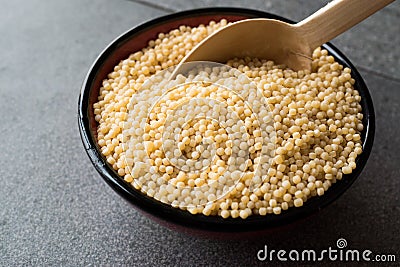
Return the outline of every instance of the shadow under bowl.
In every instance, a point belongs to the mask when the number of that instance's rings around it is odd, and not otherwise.
[[[360,174],[366,163],[371,151],[374,137],[375,125],[375,118],[372,100],[369,92],[360,74],[350,61],[336,47],[329,43],[322,46],[341,64],[351,69],[355,83],[354,87],[361,96],[364,129],[361,136],[362,140],[363,153],[356,158],[357,167],[350,175],[344,175],[342,179],[331,186],[323,196],[317,196],[310,198],[301,208],[290,208],[279,215],[269,215],[265,216],[253,215],[244,220],[239,218],[235,219],[231,218],[226,219],[216,216],[205,216],[201,214],[193,215],[188,212],[173,208],[143,194],[124,181],[106,161],[105,157],[101,154],[97,141],[97,123],[94,118],[93,105],[97,100],[102,82],[120,61],[127,58],[132,53],[138,51],[147,46],[149,40],[156,39],[160,32],[168,32],[182,25],[188,25],[194,27],[200,24],[206,24],[212,20],[217,21],[224,18],[231,22],[244,19],[261,17],[275,19],[291,23],[294,22],[282,17],[265,12],[240,8],[206,8],[180,12],[157,18],[142,24],[128,31],[117,38],[99,55],[90,69],[84,81],[79,98],[78,122],[82,141],[85,149],[92,163],[107,184],[136,208],[167,227],[177,230],[209,237],[257,234],[278,228],[306,217],[322,209],[335,200],[348,189]]]

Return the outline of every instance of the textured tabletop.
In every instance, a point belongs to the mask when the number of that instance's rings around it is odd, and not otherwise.
[[[277,0],[217,1],[139,0],[135,1],[83,0],[2,0],[0,7],[0,120],[1,127],[0,156],[0,266],[103,266],[118,265],[141,266],[265,266],[272,264],[257,260],[257,252],[266,245],[271,249],[325,249],[330,246],[335,247],[339,238],[347,239],[347,247],[361,250],[368,249],[376,253],[396,255],[398,265],[400,261],[400,209],[399,205],[400,181],[400,76],[400,3],[397,1],[332,41],[351,59],[360,71],[372,94],[376,113],[376,131],[374,147],[367,165],[358,180],[341,198],[317,214],[292,226],[289,231],[274,232],[254,240],[227,241],[209,240],[185,235],[169,230],[146,218],[132,208],[107,186],[92,166],[82,146],[77,125],[77,102],[81,84],[91,64],[106,45],[121,33],[147,20],[180,10],[213,6],[239,6],[263,10],[298,21],[323,6],[327,1],[281,1]]]

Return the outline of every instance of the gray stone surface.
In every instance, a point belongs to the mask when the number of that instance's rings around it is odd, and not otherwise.
[[[267,10],[294,19],[300,19],[318,8],[325,1],[217,1],[156,1],[161,8],[133,1],[107,1],[16,0],[1,1],[0,18],[0,122],[1,126],[0,211],[0,266],[81,266],[85,265],[178,266],[240,266],[267,265],[256,260],[256,252],[265,245],[275,249],[321,249],[334,245],[339,237],[346,238],[350,247],[371,250],[377,253],[395,254],[399,262],[400,211],[399,204],[400,173],[399,164],[400,79],[398,75],[400,51],[399,44],[399,2],[393,4],[334,41],[358,66],[372,93],[377,117],[376,139],[370,160],[357,182],[337,201],[314,216],[298,223],[285,231],[273,232],[256,240],[226,241],[206,240],[180,234],[164,228],[144,217],[129,206],[105,185],[90,163],[81,144],[76,121],[77,102],[80,86],[89,67],[98,54],[113,38],[135,25],[173,10],[212,5],[239,5]]]

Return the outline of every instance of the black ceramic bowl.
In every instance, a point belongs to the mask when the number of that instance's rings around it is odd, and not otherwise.
[[[374,111],[371,97],[365,84],[359,73],[349,60],[335,47],[328,43],[323,46],[342,65],[351,68],[353,77],[356,82],[354,86],[359,92],[362,98],[361,103],[362,107],[364,128],[362,135],[363,152],[357,159],[357,168],[349,175],[344,175],[342,180],[332,185],[330,189],[322,196],[309,199],[301,208],[291,208],[279,215],[251,216],[245,220],[239,219],[223,219],[219,217],[209,217],[202,215],[193,215],[188,212],[173,208],[144,195],[130,186],[121,178],[116,173],[101,154],[96,141],[96,130],[97,124],[94,118],[92,106],[96,101],[102,81],[119,61],[126,58],[133,52],[137,51],[146,46],[148,41],[156,38],[159,32],[167,32],[182,25],[196,26],[200,24],[206,24],[211,20],[218,20],[225,18],[229,21],[235,21],[243,19],[260,17],[276,19],[291,23],[292,21],[269,13],[253,10],[237,8],[207,8],[181,12],[161,17],[147,22],[128,31],[117,38],[100,54],[89,71],[84,81],[79,99],[79,110],[78,118],[80,132],[83,144],[88,155],[94,166],[106,182],[112,188],[136,208],[160,222],[178,230],[216,235],[218,233],[224,233],[228,234],[239,233],[259,232],[288,224],[312,214],[330,204],[347,190],[360,174],[367,161],[373,144],[375,125]]]

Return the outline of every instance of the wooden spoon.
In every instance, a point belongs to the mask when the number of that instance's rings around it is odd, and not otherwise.
[[[311,70],[312,54],[313,50],[328,41],[332,39],[387,5],[395,0],[335,0],[302,21],[296,24],[291,24],[272,19],[247,19],[233,23],[212,34],[200,43],[187,55],[182,60],[176,69],[175,73],[179,70],[181,65],[185,62],[194,61],[212,61],[225,63],[230,59],[237,57],[242,58],[246,56],[272,60],[279,64],[284,64],[294,70],[306,69]]]

